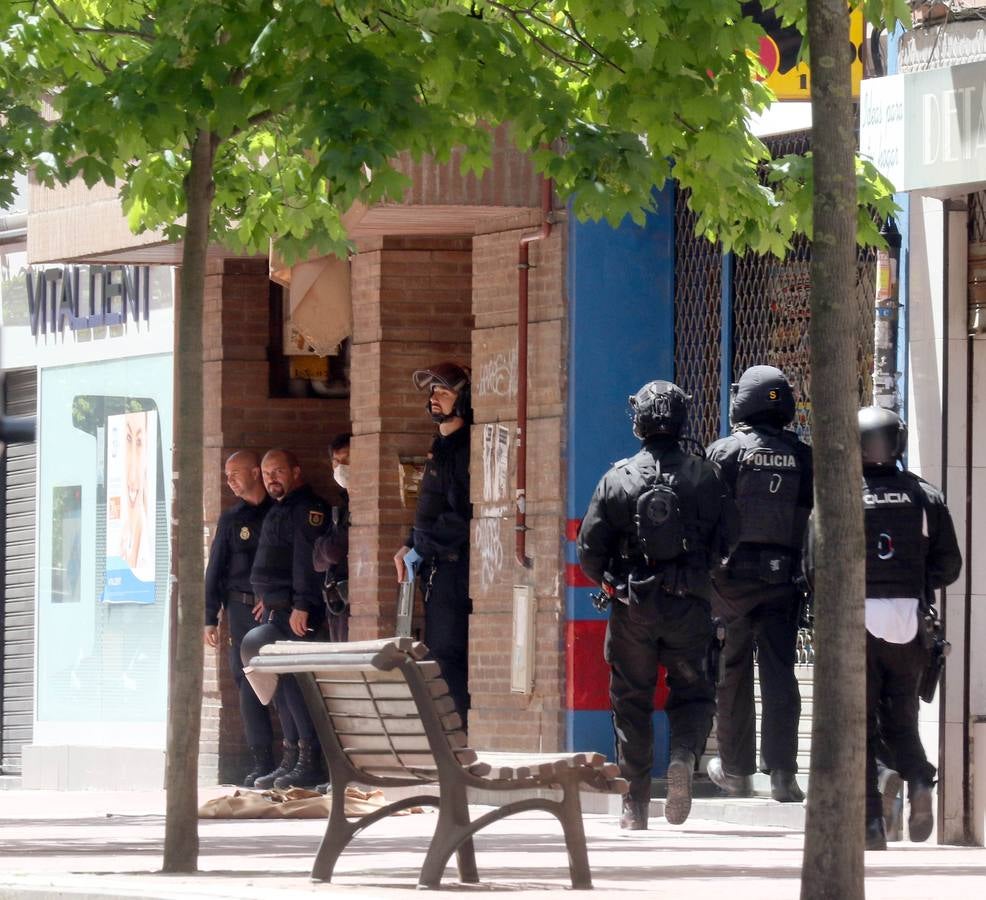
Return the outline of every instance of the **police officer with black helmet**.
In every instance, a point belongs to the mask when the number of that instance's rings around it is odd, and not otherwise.
[[[469,538],[471,515],[469,466],[470,444],[469,426],[472,419],[469,369],[452,362],[443,362],[426,369],[415,371],[411,377],[415,387],[428,395],[426,409],[438,428],[429,453],[419,490],[413,527],[404,544],[394,556],[398,582],[405,581],[405,560],[412,548],[420,566],[417,577],[424,586],[425,602],[425,640],[433,657],[438,663],[464,727],[467,727],[470,698],[468,688],[469,617],[473,608],[469,594]]]
[[[889,753],[888,763],[908,784],[910,840],[925,841],[933,829],[932,794],[936,771],[925,755],[918,731],[918,685],[930,653],[922,639],[923,614],[935,590],[956,581],[963,563],[952,520],[941,492],[900,464],[906,447],[907,427],[895,412],[879,407],[866,407],[858,413],[863,469],[863,503],[866,547],[867,737],[866,795],[866,849],[886,850],[885,824],[877,774],[877,751]],[[810,529],[805,569],[811,574],[813,558]]]
[[[660,664],[666,666],[670,693],[666,708],[672,734],[665,815],[671,824],[684,823],[690,811],[692,774],[711,727],[715,690],[708,652],[714,638],[709,601],[711,590],[709,570],[731,551],[738,525],[735,506],[717,465],[682,449],[679,441],[689,397],[673,382],[651,381],[629,398],[634,432],[644,445],[636,455],[615,464],[599,482],[580,527],[577,547],[582,570],[608,595],[610,612],[604,655],[611,668],[610,691],[619,764],[631,787],[624,799],[621,829],[647,829],[654,747],[652,724],[653,702]]]
[[[772,366],[760,365],[748,368],[733,387],[730,414],[732,434],[713,443],[706,452],[717,463],[734,494],[740,514],[740,542],[725,566],[714,573],[713,614],[725,625],[724,673],[717,697],[717,735],[720,755],[708,763],[708,776],[725,794],[741,797],[753,794],[752,777],[757,768],[754,690],[754,649],[756,645],[762,697],[761,770],[770,775],[772,798],[781,802],[801,802],[805,797],[795,778],[801,697],[794,671],[801,594],[796,586],[806,525],[813,503],[812,450],[787,428],[795,416],[795,397],[784,373]]]

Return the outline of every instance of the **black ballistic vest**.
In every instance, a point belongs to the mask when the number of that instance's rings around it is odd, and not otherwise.
[[[735,433],[742,447],[738,461],[735,489],[736,500],[741,513],[740,544],[765,544],[785,547],[795,551],[800,551],[810,510],[798,505],[804,464],[796,451],[796,438],[788,433],[766,434],[755,431]]]
[[[868,597],[921,598],[925,591],[925,558],[927,550],[927,524],[920,485],[896,472],[863,475],[863,498],[866,541],[866,592]]]

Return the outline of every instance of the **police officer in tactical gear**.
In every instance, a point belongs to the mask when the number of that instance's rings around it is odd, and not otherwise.
[[[717,696],[717,735],[720,755],[708,763],[709,778],[730,796],[752,796],[752,776],[757,769],[754,691],[754,649],[756,645],[762,697],[761,770],[770,774],[772,798],[781,802],[801,802],[805,798],[796,780],[800,694],[794,671],[801,593],[796,587],[805,530],[813,502],[812,458],[810,448],[785,428],[794,419],[795,403],[791,387],[781,370],[763,365],[748,368],[734,386],[730,410],[732,434],[711,444],[706,454],[718,464],[735,497],[740,514],[740,542],[724,567],[714,572],[713,615],[725,625],[724,674]]]
[[[343,433],[335,437],[330,444],[329,449],[334,479],[340,489],[340,503],[332,508],[325,533],[315,540],[313,555],[314,570],[324,574],[323,595],[325,601],[329,639],[334,642],[348,642],[350,611],[348,584],[348,550],[350,521],[349,510],[349,469],[351,433]]]
[[[253,767],[240,783],[245,787],[254,787],[254,781],[275,768],[272,750],[273,733],[269,714],[244,676],[240,650],[243,638],[257,623],[262,614],[262,605],[253,592],[250,575],[258,545],[263,521],[272,504],[262,482],[259,457],[251,451],[237,451],[228,458],[225,465],[225,475],[228,486],[238,501],[220,515],[210,552],[205,578],[206,611],[205,615],[204,642],[210,649],[218,646],[218,627],[220,614],[227,621],[229,633],[229,662],[239,694],[239,702],[246,740],[253,756]]]
[[[624,799],[621,829],[647,829],[654,744],[652,726],[653,701],[659,665],[665,665],[670,693],[666,708],[672,735],[665,816],[672,825],[684,822],[690,812],[692,774],[710,731],[715,702],[714,677],[707,662],[714,633],[710,612],[710,569],[731,551],[738,523],[735,506],[717,465],[683,450],[679,443],[688,397],[669,381],[651,381],[630,398],[634,432],[644,445],[636,455],[615,464],[600,480],[581,525],[577,545],[582,571],[612,597],[604,653],[611,668],[610,691],[618,760],[631,789]]]
[[[430,368],[414,372],[412,378],[416,388],[429,394],[426,409],[439,430],[433,441],[419,489],[413,528],[394,558],[399,583],[405,579],[405,557],[412,547],[421,560],[418,578],[425,588],[425,641],[439,666],[465,728],[471,699],[468,690],[468,660],[469,618],[472,606],[469,594],[469,534],[471,514],[469,470],[471,409],[469,370],[452,362],[444,362]]]
[[[866,849],[886,849],[882,799],[878,785],[876,757],[878,750],[888,754],[886,761],[908,784],[910,840],[925,841],[933,829],[932,794],[936,771],[927,759],[918,732],[918,683],[929,657],[921,635],[922,608],[934,591],[951,583],[959,576],[962,560],[951,517],[939,490],[898,465],[906,448],[907,427],[895,412],[879,407],[867,407],[858,412],[863,468],[863,497],[866,552],[867,706]]]
[[[259,652],[261,647],[275,641],[312,639],[324,622],[325,607],[321,591],[322,579],[312,566],[314,541],[323,533],[330,518],[330,506],[303,481],[301,468],[295,455],[289,451],[278,449],[267,452],[260,465],[266,489],[275,502],[264,521],[251,576],[254,592],[263,603],[263,624],[251,630],[243,640],[241,652],[244,665]],[[271,772],[255,780],[254,787],[261,789],[314,786],[322,779],[323,769],[315,728],[308,712],[299,686],[293,676],[280,676],[274,699],[284,737],[284,751],[281,764]]]

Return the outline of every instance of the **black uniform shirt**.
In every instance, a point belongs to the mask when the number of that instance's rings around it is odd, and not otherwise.
[[[266,494],[263,501],[256,505],[240,500],[221,514],[210,551],[205,577],[206,615],[205,624],[209,626],[217,626],[219,611],[225,604],[227,591],[253,592],[250,575],[258,545],[263,522],[273,502]]]
[[[331,507],[307,485],[302,485],[274,503],[264,522],[259,545],[250,578],[254,592],[262,599],[268,609],[283,609],[292,608],[310,612],[323,610],[322,578],[313,568],[313,549],[316,539],[324,533],[331,519]]]
[[[469,530],[472,511],[470,500],[469,465],[470,443],[468,426],[462,426],[447,436],[438,435],[433,442],[419,490],[413,529],[405,543],[413,547],[426,561],[460,559],[467,558],[469,543]]]
[[[734,501],[716,464],[697,456],[684,453],[675,441],[654,438],[635,456],[614,465],[599,482],[580,527],[577,548],[582,570],[595,583],[600,585],[604,572],[625,576],[627,566],[634,568],[633,549],[637,533],[635,518],[637,498],[648,486],[647,472],[653,473],[655,456],[660,460],[661,471],[689,482],[694,505],[682,512],[700,545],[687,554],[686,564],[698,574],[696,594],[707,596],[709,592],[708,570],[730,553],[738,536],[738,515]]]

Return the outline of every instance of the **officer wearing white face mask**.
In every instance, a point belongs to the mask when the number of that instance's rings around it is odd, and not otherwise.
[[[331,640],[344,642],[348,640],[350,612],[348,590],[348,534],[350,522],[349,517],[349,464],[351,433],[342,433],[332,440],[329,449],[332,463],[334,479],[341,489],[339,505],[332,507],[330,528],[315,542],[313,553],[313,564],[316,571],[324,573],[323,593],[327,609],[327,624]]]

